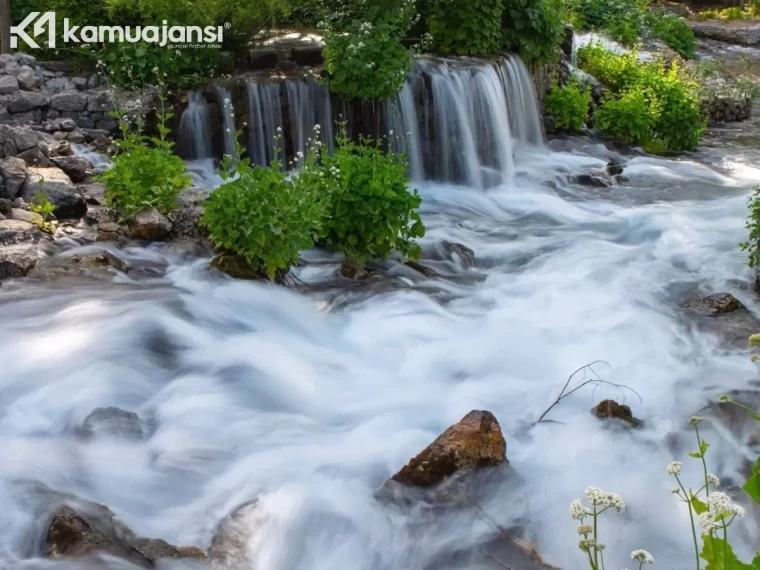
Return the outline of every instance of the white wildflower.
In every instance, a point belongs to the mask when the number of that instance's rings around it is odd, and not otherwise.
[[[609,500],[611,505],[616,509],[619,514],[625,509],[625,505],[620,495],[613,493],[608,493]]]
[[[730,497],[726,494],[722,492],[714,492],[708,497],[707,502],[709,512],[716,516],[716,517],[732,510],[732,503]]]
[[[720,484],[720,479],[716,476],[713,474],[707,474],[706,479],[708,483],[709,484],[717,488]]]
[[[610,499],[609,494],[597,487],[592,487],[587,488],[584,493],[592,505],[593,506],[605,507],[610,506]]]
[[[706,512],[699,515],[699,524],[703,531],[703,534],[709,534],[713,532],[718,526],[716,523],[714,515],[710,512]]]
[[[646,563],[653,564],[654,560],[653,556],[647,551],[642,549],[637,549],[639,550],[634,550],[631,554],[631,559],[637,561],[641,563]]]
[[[593,528],[589,525],[582,525],[577,528],[578,535],[587,536],[593,532]]]
[[[158,74],[159,73],[159,69],[158,67],[154,67],[152,70],[152,71],[154,74]]]
[[[583,552],[587,552],[592,548],[596,546],[596,541],[593,539],[584,539],[579,542],[579,547]]]
[[[697,416],[692,416],[689,421],[690,423],[691,424],[696,426],[697,425],[702,421],[702,418]]]
[[[672,461],[667,467],[667,474],[672,475],[679,475],[681,472],[683,466],[682,462],[676,461]]]
[[[580,499],[576,499],[570,503],[570,515],[573,520],[579,520],[590,513],[588,509],[584,507]]]
[[[735,516],[742,517],[745,515],[745,509],[742,507],[736,504],[732,505],[731,511]]]

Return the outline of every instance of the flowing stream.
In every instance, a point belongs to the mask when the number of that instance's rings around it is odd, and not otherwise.
[[[206,260],[185,260],[161,245],[113,250],[137,269],[105,280],[88,278],[14,282],[0,288],[0,505],[0,569],[91,568],[83,563],[44,561],[36,547],[44,530],[38,500],[18,482],[33,481],[107,505],[138,534],[206,548],[220,519],[240,505],[258,498],[264,522],[250,529],[251,568],[266,570],[386,570],[442,568],[448,556],[494,538],[494,529],[480,513],[458,509],[433,516],[416,508],[408,511],[375,500],[381,484],[444,430],[474,408],[494,412],[507,439],[509,468],[480,505],[499,526],[527,528],[544,560],[567,570],[583,566],[567,505],[591,484],[622,495],[628,507],[623,515],[605,515],[603,530],[609,568],[624,568],[634,547],[650,550],[661,568],[683,568],[692,561],[688,514],[673,498],[665,466],[674,459],[684,459],[686,480],[696,486],[700,470],[685,456],[693,447],[684,419],[729,389],[748,387],[758,373],[746,354],[721,350],[715,338],[691,328],[677,307],[685,292],[731,291],[754,311],[745,256],[735,245],[745,237],[746,195],[760,177],[758,150],[711,148],[675,160],[620,154],[583,139],[511,146],[523,116],[466,126],[481,150],[509,176],[493,177],[486,189],[476,176],[464,183],[418,182],[428,232],[422,243],[430,262],[445,278],[426,281],[406,267],[392,264],[383,286],[341,286],[335,275],[341,260],[321,251],[307,252],[297,275],[316,289],[310,294],[225,278],[207,271]],[[78,437],[76,429],[94,409],[108,405],[138,413],[146,425],[144,438]],[[597,359],[600,377],[632,388],[642,397],[607,387],[580,391],[552,411],[551,422],[532,427],[573,371]],[[746,444],[729,433],[708,430],[714,471],[729,485],[740,483]],[[637,431],[600,424],[588,410],[605,396],[629,403],[645,425]],[[627,182],[607,189],[577,186],[571,177],[605,165],[610,157],[624,162]],[[435,255],[443,239],[473,248],[477,266],[468,270]],[[743,556],[756,544],[757,523],[750,518],[734,538]],[[458,569],[497,568],[476,550]],[[472,101],[476,116],[501,95]],[[97,568],[135,568],[111,558]],[[446,118],[451,128],[462,129],[463,114]],[[435,86],[445,96],[457,93],[454,84]],[[494,126],[506,141],[483,139]],[[189,562],[175,562],[167,568],[194,568]]]

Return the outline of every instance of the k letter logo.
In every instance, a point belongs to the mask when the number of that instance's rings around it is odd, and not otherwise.
[[[47,46],[51,48],[55,48],[55,12],[45,12],[40,16],[41,12],[31,12],[18,26],[11,26],[10,32],[11,32],[10,44],[12,49],[18,49],[18,39],[20,38],[31,48],[40,48],[39,44],[28,34],[26,29],[33,22],[32,36],[37,37],[44,33],[47,24],[48,41]]]

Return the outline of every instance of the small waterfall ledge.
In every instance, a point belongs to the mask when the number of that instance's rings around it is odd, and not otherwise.
[[[410,176],[413,180],[436,180],[483,188],[508,182],[514,174],[513,156],[516,145],[542,145],[544,138],[533,79],[518,56],[500,56],[487,59],[467,58],[421,58],[408,76],[402,91],[393,99],[382,102],[343,100],[331,94],[311,71],[288,77],[248,75],[188,95],[188,104],[180,120],[177,149],[182,158],[193,159],[232,153],[235,129],[242,130],[241,141],[254,164],[266,165],[274,158],[275,137],[281,128],[282,137],[277,143],[287,161],[305,148],[316,124],[321,125],[323,144],[332,152],[337,121],[345,122],[349,136],[389,137],[394,149],[408,153]]]

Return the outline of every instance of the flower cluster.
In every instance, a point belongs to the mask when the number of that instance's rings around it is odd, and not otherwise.
[[[603,509],[614,507],[619,513],[623,511],[625,507],[623,500],[618,494],[604,491],[597,487],[587,487],[584,493],[591,504],[596,507],[600,507]]]
[[[707,498],[707,503],[708,511],[699,515],[699,523],[704,535],[709,535],[714,531],[724,526],[728,526],[735,517],[743,517],[745,513],[744,508],[732,502],[730,498],[726,493],[720,492],[714,492]],[[731,517],[728,521],[726,517]]]
[[[636,549],[631,554],[631,559],[636,561],[641,564],[645,563],[652,564],[654,563],[654,559],[652,555],[648,551],[641,549]]]
[[[676,476],[680,474],[683,466],[682,462],[676,461],[672,461],[667,467],[667,474],[672,475],[676,475]]]

